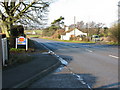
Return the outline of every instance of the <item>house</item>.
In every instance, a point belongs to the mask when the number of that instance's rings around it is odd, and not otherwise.
[[[28,32],[25,33],[28,35],[35,35],[37,33],[34,31],[30,32],[32,31]]]
[[[64,35],[61,35],[61,40],[70,40],[71,37],[84,36],[82,35],[87,36],[87,33],[83,33],[83,32],[76,28],[72,30],[68,30],[68,27]]]

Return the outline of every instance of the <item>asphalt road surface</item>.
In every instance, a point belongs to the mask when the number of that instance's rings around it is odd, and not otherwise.
[[[31,38],[34,40],[45,45],[46,46],[51,50],[55,52],[55,54],[59,55],[60,57],[68,62],[68,65],[63,67],[64,66],[62,66],[52,73],[42,79],[39,80],[33,83],[29,88],[90,88],[88,89],[97,88],[120,88],[120,82],[118,79],[118,69],[119,57],[118,55],[119,49],[117,46],[111,45],[105,45],[82,43],[73,43],[61,42],[49,40],[40,39],[36,38]]]

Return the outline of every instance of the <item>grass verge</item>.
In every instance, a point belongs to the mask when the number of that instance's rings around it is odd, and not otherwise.
[[[7,63],[7,67],[5,67],[4,65],[3,70],[5,70],[9,68],[16,67],[17,66],[31,61],[34,60],[35,57],[33,56],[28,55],[30,54],[13,54],[15,55],[11,54],[10,57],[10,58]]]
[[[33,37],[37,38],[41,36],[42,35],[27,35],[27,37]]]
[[[35,53],[35,47],[34,49],[35,46],[34,41],[33,41],[29,39],[28,41],[29,45],[28,51],[24,50],[26,49],[21,48],[15,49],[17,48],[10,48],[10,52],[9,50],[10,53],[9,56],[9,60],[5,63],[7,63],[7,67],[5,66],[3,66],[3,70],[5,70],[9,68],[17,66],[21,64],[29,62],[35,59],[36,57],[30,54]]]
[[[107,42],[107,44],[112,45],[120,45],[120,43],[116,42]]]
[[[86,41],[79,41],[69,40],[65,40],[55,39],[49,38],[45,38],[39,37],[42,39],[44,39],[56,41],[64,42],[77,43],[94,43],[96,42],[88,41],[90,42]]]

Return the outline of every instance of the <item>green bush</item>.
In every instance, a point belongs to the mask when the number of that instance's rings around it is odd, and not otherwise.
[[[12,49],[11,47],[10,52],[24,52],[25,50],[26,49],[21,49],[17,48],[19,49],[13,48]]]
[[[58,36],[58,39],[62,38],[61,37],[60,33]]]
[[[120,29],[118,24],[116,24],[112,27],[111,27],[109,31],[111,40],[115,42],[119,42],[120,40],[119,41],[120,33]]]
[[[22,48],[16,48],[18,49],[14,48],[10,48],[10,53],[27,53],[34,52],[36,50],[33,48],[28,48],[27,52],[26,49]]]
[[[52,30],[47,29],[49,30],[45,29],[47,30],[43,30],[43,36],[46,36],[51,37],[55,32],[55,30],[50,29]]]

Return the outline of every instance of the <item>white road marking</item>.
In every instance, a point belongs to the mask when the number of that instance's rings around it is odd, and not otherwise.
[[[59,56],[57,55],[52,51],[48,49],[50,51],[46,53],[49,53],[56,56],[57,57],[58,57],[62,64],[66,66],[63,66],[68,69],[70,72],[72,74],[76,76],[77,76],[78,80],[83,84],[88,86],[87,87],[91,90],[93,89],[85,82],[84,82],[83,78],[80,77],[82,76],[75,74],[72,70],[72,68],[68,67],[70,68],[67,67],[68,63],[68,62]],[[93,51],[89,50],[87,51],[91,52]],[[63,68],[58,69],[61,70]],[[45,47],[45,46],[44,45],[44,47]],[[47,48],[47,47],[46,46],[46,48]]]
[[[82,84],[87,84],[83,81],[81,81]]]
[[[69,70],[70,72],[71,74],[72,72],[72,75],[77,77],[77,80],[81,82],[82,84],[87,86],[90,90],[92,90],[92,89],[89,84],[87,84],[81,76],[82,75],[79,75],[73,72],[72,69],[72,68],[66,66],[65,68]]]
[[[112,55],[108,55],[111,57],[118,59],[119,57]]]
[[[60,56],[59,59],[60,60],[62,64],[67,66],[68,64],[68,62],[62,58]]]
[[[88,49],[85,49],[89,52],[94,52]]]
[[[73,46],[71,47],[75,47],[77,46]]]
[[[49,42],[51,41],[47,41],[45,42]]]

